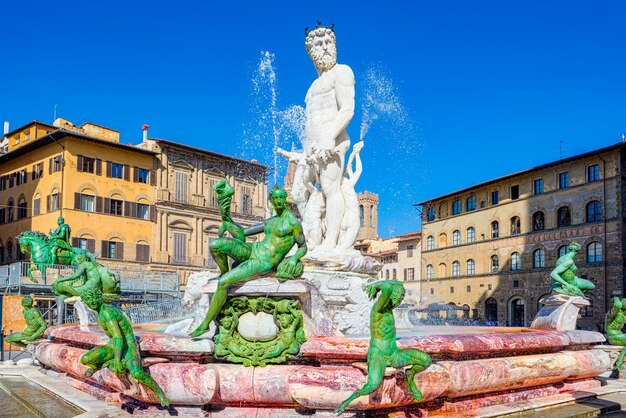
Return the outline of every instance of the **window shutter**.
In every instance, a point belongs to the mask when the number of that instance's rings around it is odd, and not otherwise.
[[[79,247],[79,239],[77,237],[73,237],[72,239],[71,237],[71,246],[77,248]]]
[[[39,215],[40,213],[41,207],[40,209],[41,202],[40,198],[38,198],[33,201],[33,216]]]
[[[46,212],[50,212],[50,203],[51,197],[49,194],[46,198]]]
[[[96,199],[96,212],[98,213],[102,213],[103,211],[103,198],[99,196],[97,196]]]
[[[138,167],[133,167],[133,182],[138,182],[138,174],[139,170]]]
[[[33,182],[36,178],[36,166],[38,165],[33,165],[32,167],[31,180],[33,180]]]
[[[77,165],[77,171],[81,172],[83,171],[83,167],[84,157],[80,155],[78,155],[77,160],[78,158]]]
[[[95,239],[87,239],[87,249],[91,254],[95,253]]]
[[[155,186],[156,184],[156,172],[153,170],[151,170],[149,175],[150,179],[149,178],[150,184],[150,185]]]
[[[100,159],[96,159],[95,166],[96,175],[101,175],[102,173],[102,160]]]
[[[108,241],[104,241],[103,239],[101,247],[101,254],[102,258],[109,258],[108,249]]]
[[[103,206],[103,213],[108,214],[112,213],[111,212],[111,199],[107,198],[104,198],[103,201],[104,205]]]
[[[154,205],[150,205],[150,220],[153,222],[157,221],[156,220],[156,210]]]
[[[76,210],[80,210],[81,208],[81,194],[79,193],[75,193],[74,204],[74,209]]]
[[[52,174],[53,162],[53,158],[50,158],[49,161],[49,174]]]
[[[132,203],[128,201],[124,201],[123,207],[124,206],[122,215],[127,217],[131,216],[131,205]]]
[[[58,200],[57,205],[58,205],[56,209],[58,210],[62,208],[62,195],[60,191],[58,194]]]
[[[124,259],[124,243],[122,242],[117,242],[116,245],[116,259],[120,259],[120,260]]]
[[[109,161],[107,161],[106,164],[106,177],[111,177],[112,167],[112,163]]]
[[[124,180],[129,181],[130,179],[130,166],[128,165],[124,165],[123,176]]]
[[[137,203],[135,202],[131,202],[130,205],[130,212],[129,216],[135,218],[137,217]]]

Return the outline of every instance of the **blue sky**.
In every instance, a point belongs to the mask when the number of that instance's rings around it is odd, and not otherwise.
[[[120,129],[123,143],[139,143],[142,123],[151,124],[151,135],[242,157],[257,149],[242,149],[260,114],[252,80],[262,51],[274,52],[279,109],[302,104],[306,91],[316,74],[303,46],[303,29],[319,20],[335,24],[340,62],[352,66],[357,80],[356,115],[348,131],[354,140],[358,139],[368,73],[372,68],[389,80],[404,111],[402,123],[385,117],[374,122],[365,138],[364,172],[356,188],[380,193],[380,236],[387,236],[419,229],[418,213],[411,204],[502,175],[558,159],[561,139],[564,157],[618,142],[626,127],[626,2],[537,1],[337,2],[133,2],[33,2],[11,2],[3,7],[2,51],[5,59],[0,69],[0,118],[15,127],[34,119],[51,123],[56,103],[58,115],[79,123],[87,120]],[[297,139],[285,135],[280,141],[286,146]],[[256,157],[271,166],[263,152]]]

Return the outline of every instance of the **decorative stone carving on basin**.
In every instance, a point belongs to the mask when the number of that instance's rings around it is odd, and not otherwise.
[[[252,313],[254,312],[245,312],[239,319],[239,324],[236,331],[246,340],[251,342],[262,341],[272,341],[278,334],[279,330],[272,315],[264,312]]]
[[[571,296],[563,294],[556,294],[546,297],[539,302],[545,304],[537,314],[530,327],[531,329],[552,330],[575,330],[579,312],[582,307],[591,305],[588,300],[579,296]]]

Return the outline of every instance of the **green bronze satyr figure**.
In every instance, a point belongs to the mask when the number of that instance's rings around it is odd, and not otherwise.
[[[621,331],[626,323],[626,299],[621,299],[618,297],[614,297],[611,309],[607,314],[605,321],[605,327],[608,341],[610,344],[624,347],[620,352],[615,364],[615,369],[620,370],[622,367],[626,353],[626,335]]]
[[[122,379],[130,373],[133,378],[151,390],[159,399],[161,406],[165,407],[169,406],[170,402],[156,382],[142,369],[139,348],[130,322],[120,309],[112,305],[103,303],[103,296],[101,291],[97,288],[85,290],[80,297],[86,305],[98,313],[98,323],[109,338],[109,342],[105,345],[97,346],[90,350],[81,357],[81,363],[89,368],[84,375],[88,377],[101,368],[108,368]]]
[[[78,253],[74,258],[77,264],[77,268],[75,272],[69,276],[57,279],[52,285],[52,290],[55,295],[63,299],[75,296],[80,296],[86,289],[99,289],[104,295],[105,301],[111,301],[119,298],[121,292],[119,282],[111,271],[106,267],[96,262],[92,255]],[[74,282],[83,282],[79,285],[75,285]]]
[[[367,359],[367,381],[363,387],[348,398],[334,411],[340,415],[352,401],[361,396],[370,394],[379,388],[384,376],[386,367],[401,368],[412,366],[406,372],[406,378],[408,387],[416,401],[422,401],[422,395],[415,383],[415,375],[424,370],[432,363],[429,355],[421,350],[410,348],[401,350],[397,347],[396,338],[395,320],[392,311],[401,303],[405,293],[402,283],[395,281],[386,280],[371,284],[366,287],[365,291],[369,298],[373,299],[380,293],[372,308],[370,318],[370,332],[371,336]]]
[[[216,319],[226,301],[228,289],[232,285],[246,282],[252,279],[257,275],[276,270],[276,276],[281,282],[300,276],[303,271],[303,265],[300,259],[306,254],[307,249],[302,227],[298,219],[291,213],[286,204],[287,192],[277,184],[270,193],[270,199],[276,214],[262,223],[245,229],[233,222],[224,222],[227,226],[222,225],[219,232],[230,231],[233,227],[237,230],[243,230],[245,236],[257,234],[264,232],[265,236],[261,242],[247,243],[239,239],[220,237],[211,243],[210,250],[221,272],[217,287],[212,299],[205,320],[191,333],[191,337],[197,337],[205,333],[209,328],[211,322]],[[229,269],[229,256],[239,264],[235,268]],[[294,245],[298,246],[297,250],[291,257],[285,257]]]
[[[568,247],[568,252],[562,256],[557,261],[556,266],[550,274],[553,281],[551,287],[553,292],[574,296],[585,297],[583,291],[595,290],[595,285],[590,281],[576,276],[577,268],[573,260],[581,247],[577,242],[572,242]]]
[[[11,334],[5,338],[5,342],[23,347],[26,347],[29,342],[36,340],[42,337],[47,327],[46,323],[37,308],[33,307],[33,299],[28,296],[22,298],[21,304],[23,308],[22,313],[27,325],[27,326],[22,332],[18,332]]]

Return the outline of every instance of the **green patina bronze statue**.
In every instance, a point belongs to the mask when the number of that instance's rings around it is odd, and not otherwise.
[[[607,314],[605,320],[605,327],[608,341],[610,344],[624,347],[620,352],[615,364],[615,369],[619,370],[623,367],[624,358],[626,354],[626,334],[624,334],[622,330],[626,322],[626,299],[620,299],[618,296],[613,299],[611,310]]]
[[[590,291],[595,289],[595,285],[590,281],[576,276],[577,267],[574,262],[574,259],[581,247],[578,242],[572,242],[568,247],[568,252],[558,259],[555,267],[550,275],[553,281],[551,285],[552,292],[575,296],[585,297],[583,291]]]
[[[124,379],[129,373],[137,381],[149,388],[159,399],[161,406],[165,407],[169,406],[170,402],[161,389],[151,376],[142,369],[139,347],[129,320],[117,307],[103,303],[103,296],[101,291],[96,288],[84,290],[81,296],[84,303],[98,313],[98,323],[109,338],[109,342],[105,345],[97,346],[88,351],[80,359],[82,364],[88,367],[85,376],[89,377],[101,368],[108,368],[116,374],[119,378]]]
[[[77,268],[75,272],[69,276],[57,279],[52,285],[52,290],[54,294],[62,299],[70,297],[79,296],[87,289],[99,289],[103,294],[106,301],[111,301],[119,298],[121,293],[120,284],[114,273],[104,266],[96,262],[93,256],[89,254],[77,254],[74,259],[77,264]]]
[[[410,348],[401,350],[397,347],[396,338],[395,320],[392,311],[401,303],[405,293],[402,283],[395,281],[386,280],[377,282],[367,286],[365,291],[369,298],[373,299],[380,294],[372,308],[370,318],[370,332],[371,336],[367,359],[367,381],[363,387],[348,398],[334,411],[340,415],[352,401],[361,396],[372,393],[380,387],[384,376],[386,367],[401,368],[411,366],[406,372],[406,379],[408,387],[416,401],[422,401],[422,395],[415,383],[415,375],[430,366],[431,362],[430,356],[421,350]]]
[[[263,367],[271,363],[282,363],[289,358],[297,355],[301,346],[306,340],[303,325],[303,317],[297,300],[262,297],[250,298],[243,296],[230,299],[225,304],[218,319],[218,329],[214,339],[215,344],[213,354],[216,358],[235,363],[240,363],[246,366],[258,366]],[[238,332],[239,318],[243,315],[249,313],[256,314],[260,312],[272,315],[273,321],[276,325],[277,331],[274,337],[251,340],[247,340],[245,335],[243,336]]]
[[[58,217],[57,222],[58,226],[54,231],[50,230],[49,239],[49,244],[48,248],[50,260],[50,264],[57,264],[58,256],[58,250],[61,249],[71,251],[70,239],[71,229],[65,222],[63,217]]]
[[[42,337],[47,327],[47,325],[37,308],[33,307],[33,299],[28,296],[22,298],[21,304],[23,308],[22,313],[27,325],[27,326],[22,332],[18,332],[11,334],[5,338],[5,342],[23,347],[26,347],[29,342],[36,340]]]
[[[300,259],[306,254],[307,249],[302,227],[298,219],[291,213],[286,204],[287,194],[285,190],[279,186],[275,186],[270,193],[270,199],[276,214],[262,223],[245,229],[231,221],[225,221],[219,231],[223,235],[224,231],[233,231],[232,235],[239,238],[227,238],[222,236],[211,243],[210,250],[221,272],[216,290],[213,296],[205,320],[191,333],[191,337],[197,337],[205,333],[209,328],[211,322],[216,319],[226,301],[228,289],[231,285],[243,283],[252,279],[257,275],[276,270],[276,276],[281,282],[300,276],[303,271],[303,265]],[[241,239],[261,232],[265,233],[264,239],[260,242],[248,243]],[[222,214],[229,213],[230,199],[219,199]],[[297,250],[291,257],[286,257],[289,252],[294,245],[298,246]],[[239,264],[230,269],[229,262],[229,257]]]

